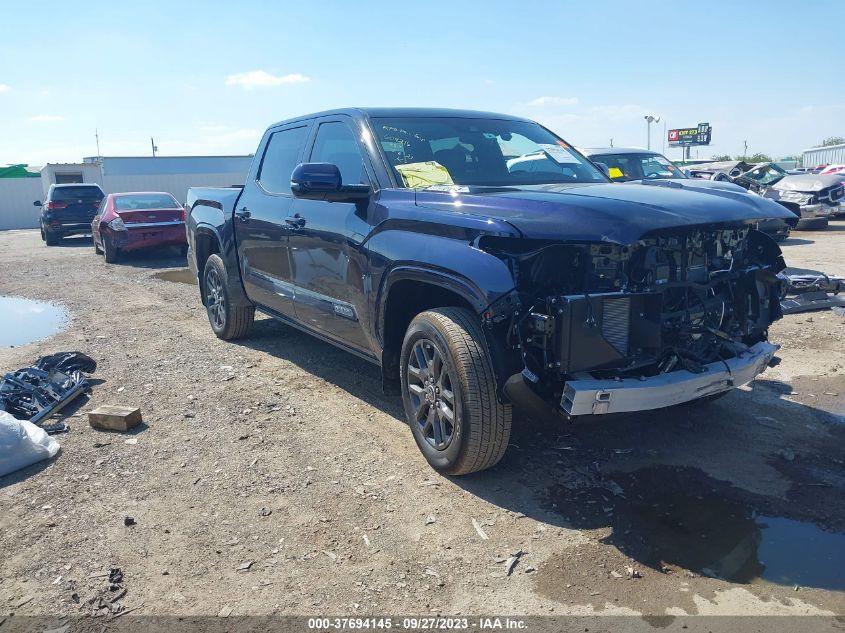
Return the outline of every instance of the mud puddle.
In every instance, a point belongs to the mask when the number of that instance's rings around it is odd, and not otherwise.
[[[46,338],[64,329],[68,320],[67,312],[61,307],[49,303],[35,301],[17,297],[0,297],[0,347],[12,347]]]
[[[196,279],[188,268],[183,269],[159,272],[151,276],[154,278],[165,281],[177,283],[181,283],[193,285],[197,283]]]
[[[745,584],[773,584],[788,587],[798,586],[831,590],[845,590],[845,534],[831,530],[784,511],[788,516],[778,516],[780,508],[769,499],[748,494],[725,483],[711,479],[697,469],[657,467],[613,476],[615,494],[604,488],[572,490],[560,486],[552,492],[555,510],[565,516],[568,523],[580,528],[610,528],[610,533],[599,540],[614,547],[624,556],[659,573],[681,575],[690,573]]]

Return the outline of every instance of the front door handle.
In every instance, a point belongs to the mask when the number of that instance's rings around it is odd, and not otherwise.
[[[296,214],[292,217],[285,218],[285,222],[292,227],[296,228],[300,228],[304,227],[306,223],[306,219],[298,214]]]
[[[239,211],[236,211],[235,215],[243,222],[248,222],[251,217],[251,212],[246,207],[242,207]]]

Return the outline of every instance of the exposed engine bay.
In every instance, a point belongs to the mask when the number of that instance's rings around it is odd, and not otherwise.
[[[501,321],[507,347],[521,356],[524,377],[546,400],[559,399],[564,382],[575,379],[641,380],[683,370],[696,375],[707,371],[707,366],[741,356],[757,343],[766,342],[768,326],[782,316],[779,303],[784,287],[778,274],[785,266],[779,249],[771,238],[748,225],[725,228],[693,228],[652,234],[629,246],[611,243],[534,243],[504,238],[484,238],[478,246],[498,256],[509,265],[515,280],[518,299],[511,314],[496,314],[491,319]]]

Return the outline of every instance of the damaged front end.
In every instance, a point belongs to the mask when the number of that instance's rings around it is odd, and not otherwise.
[[[510,400],[537,414],[552,409],[570,416],[655,409],[718,394],[752,380],[770,364],[778,347],[767,342],[768,325],[782,316],[779,302],[783,283],[777,274],[785,267],[780,250],[771,238],[748,225],[663,230],[649,234],[632,244],[552,242],[498,237],[482,237],[476,246],[502,259],[510,267],[516,286],[513,295],[491,307],[484,316],[495,342],[503,341],[503,354],[510,359],[513,373],[503,389]]]

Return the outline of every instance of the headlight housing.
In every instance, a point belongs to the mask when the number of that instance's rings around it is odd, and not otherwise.
[[[109,225],[112,230],[119,231],[123,231],[128,230],[122,218],[118,217],[109,222]]]

